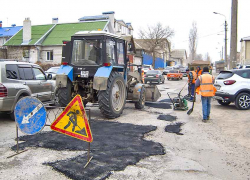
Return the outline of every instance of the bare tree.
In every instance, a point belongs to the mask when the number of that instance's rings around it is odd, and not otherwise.
[[[194,60],[196,56],[196,54],[198,39],[197,24],[195,21],[192,24],[192,29],[190,29],[189,38],[189,48],[190,52],[191,60]]]
[[[207,61],[213,62],[212,61],[212,60],[208,52],[205,54],[205,56],[204,60]]]
[[[152,53],[153,58],[153,62],[152,64],[155,69],[155,60],[157,53],[159,53],[164,49],[168,48],[170,53],[170,45],[169,38],[173,36],[174,34],[174,32],[169,26],[163,27],[161,23],[159,23],[155,26],[148,26],[148,29],[146,30],[141,29],[139,32],[139,37],[144,40],[145,45],[150,53]]]
[[[194,60],[204,60],[203,57],[203,55],[201,54],[196,54],[194,58]]]

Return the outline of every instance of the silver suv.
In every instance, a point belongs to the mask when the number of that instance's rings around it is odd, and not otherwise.
[[[0,60],[0,112],[9,112],[13,119],[13,112],[16,104],[19,99],[25,96],[30,96],[35,97],[39,99],[43,102],[48,102],[53,103],[55,99],[54,95],[55,87],[55,81],[51,79],[53,75],[46,75],[39,65],[34,64],[22,62],[12,61],[6,61]]]

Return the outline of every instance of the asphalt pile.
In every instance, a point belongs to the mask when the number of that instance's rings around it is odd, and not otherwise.
[[[85,169],[83,168],[87,161],[87,154],[82,155],[66,160],[59,160],[55,162],[49,162],[44,164],[52,167],[57,171],[72,179],[87,179],[104,179],[110,176],[112,171],[122,171],[129,165],[134,165],[142,159],[154,155],[164,155],[165,153],[164,149],[160,143],[156,143],[152,141],[147,141],[143,139],[145,133],[156,130],[156,126],[143,126],[113,122],[105,121],[91,120],[90,124],[93,137],[93,141],[90,146],[90,154],[93,158]],[[27,147],[46,148],[56,150],[80,151],[81,150],[86,151],[88,148],[88,143],[62,134],[52,131],[50,132],[43,132],[38,134],[20,137],[20,141],[25,141],[19,144],[19,148],[23,149]],[[17,146],[13,146],[12,149],[15,150]]]

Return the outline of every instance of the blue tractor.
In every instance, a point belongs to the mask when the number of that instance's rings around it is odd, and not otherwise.
[[[126,41],[120,37],[116,35],[102,31],[83,31],[78,33],[71,37],[71,41],[67,41],[63,42],[62,64],[57,73],[56,82],[58,89],[56,93],[59,105],[65,107],[75,95],[80,94],[85,105],[89,102],[99,104],[99,109],[104,116],[108,118],[118,118],[122,113],[127,99],[135,102],[135,108],[140,109],[144,108],[144,105],[147,98],[151,101],[155,101],[161,96],[156,86],[152,87],[146,87],[142,82],[140,70],[136,72],[128,72],[128,65]]]

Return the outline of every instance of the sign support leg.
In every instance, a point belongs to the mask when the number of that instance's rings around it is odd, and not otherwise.
[[[86,165],[83,167],[86,168],[87,167],[91,160],[92,160],[93,157],[94,156],[90,157],[90,141],[88,144],[88,159]],[[91,113],[90,109],[88,109],[89,113],[88,117],[89,115],[89,123],[91,118]]]
[[[10,158],[17,155],[22,153],[28,150],[29,149],[24,150],[19,152],[19,140],[18,131],[18,127],[16,124],[16,145],[17,149],[15,154],[12,155],[7,157],[8,158]]]

